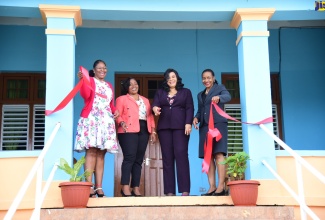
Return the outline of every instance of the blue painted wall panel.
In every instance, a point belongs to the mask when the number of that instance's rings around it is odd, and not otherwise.
[[[321,42],[325,37],[325,28],[320,29],[308,28],[285,28],[280,30],[281,50],[281,70],[280,74],[281,78],[281,83],[283,110],[283,114],[284,132],[286,143],[293,148],[299,150],[307,149],[312,150],[325,150],[324,140],[322,140],[323,126],[325,123],[324,111],[325,107],[325,97],[324,99],[325,89],[324,85],[325,79],[325,67],[324,63],[325,51],[325,45]]]
[[[0,71],[46,71],[46,42],[45,27],[14,26],[0,26],[0,31],[1,35],[0,42]]]

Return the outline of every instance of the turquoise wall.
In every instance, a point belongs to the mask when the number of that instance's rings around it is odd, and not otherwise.
[[[278,31],[278,35],[281,43],[280,50],[281,54],[280,71],[282,102],[283,112],[284,136],[286,143],[294,149],[301,150],[309,149],[310,150],[324,150],[325,146],[322,137],[324,129],[325,119],[324,113],[325,105],[325,100],[324,96],[325,92],[325,45],[323,41],[325,38],[325,28],[318,29],[310,28],[283,28]]]
[[[168,30],[105,29],[77,28],[76,33],[76,69],[81,65],[91,70],[94,60],[101,59],[106,61],[109,69],[107,80],[114,83],[114,72],[163,73],[169,66],[178,70],[186,87],[191,89],[194,98],[196,110],[196,94],[203,89],[200,75],[203,69],[210,68],[215,70],[217,80],[221,82],[221,72],[238,73],[237,48],[235,44],[236,38],[236,30]],[[284,28],[279,30],[271,30],[269,39],[270,67],[270,72],[280,72],[283,116],[285,142],[294,149],[325,150],[325,146],[321,138],[321,133],[325,119],[322,113],[325,106],[325,101],[323,97],[325,88],[321,83],[325,82],[325,66],[323,65],[325,53],[325,46],[321,41],[325,36],[325,29],[310,29],[304,28],[290,29]],[[15,26],[2,26],[0,28],[1,35],[0,46],[1,57],[0,62],[0,72],[10,71],[45,72],[46,66],[46,44],[45,27]],[[196,131],[191,135],[189,153],[191,167],[191,194],[200,195],[199,187],[208,189],[208,185],[206,175],[201,173],[201,160],[197,158],[198,131]],[[109,154],[106,157],[104,186],[105,194],[113,196],[114,172],[114,156]],[[74,100],[74,134],[83,102],[79,95]],[[64,78],[58,71],[58,77]],[[75,154],[77,158],[83,154]]]

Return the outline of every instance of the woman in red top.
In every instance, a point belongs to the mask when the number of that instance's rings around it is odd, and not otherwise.
[[[118,138],[123,154],[121,183],[122,187],[121,192],[122,196],[141,196],[139,189],[141,174],[143,160],[148,143],[149,137],[150,135],[150,143],[154,143],[156,141],[156,137],[154,117],[152,113],[150,104],[148,99],[138,94],[139,87],[137,81],[133,78],[128,78],[123,82],[122,87],[125,95],[120,96],[116,100],[116,109],[120,112],[120,116],[116,120],[118,124]],[[133,188],[131,192],[130,185]]]
[[[86,151],[86,157],[85,170],[94,171],[95,179],[95,188],[91,188],[90,197],[95,197],[96,193],[98,197],[104,197],[104,193],[102,189],[102,183],[104,167],[104,160],[106,152],[117,153],[118,148],[116,136],[115,123],[114,119],[120,114],[115,110],[113,89],[112,85],[104,80],[107,73],[107,70],[105,62],[101,60],[96,60],[93,65],[93,70],[89,71],[90,78],[89,76],[90,87],[84,82],[81,88],[80,92],[85,104],[81,112],[80,118],[78,122],[75,146],[75,150],[79,152]],[[86,179],[87,181],[92,182],[92,175]],[[78,74],[79,79],[83,78],[80,71]]]

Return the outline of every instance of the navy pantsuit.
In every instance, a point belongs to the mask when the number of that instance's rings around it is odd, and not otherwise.
[[[176,95],[174,96],[174,100],[172,104],[170,104],[167,98],[169,93],[164,90],[160,89],[156,92],[152,106],[156,106],[161,108],[161,115],[160,113],[157,129],[158,135],[161,146],[163,165],[164,193],[165,194],[171,193],[176,194],[176,177],[177,175],[178,191],[179,193],[186,192],[190,192],[190,175],[188,153],[188,148],[189,136],[185,135],[185,124],[192,124],[194,113],[193,99],[190,89],[183,88],[178,90]],[[176,174],[175,176],[175,166],[176,164]]]
[[[190,175],[188,155],[188,148],[189,136],[184,134],[185,131],[180,129],[162,129],[164,130],[159,130],[158,135],[160,142],[163,161],[164,190],[165,194],[171,193],[175,194],[175,164],[177,169],[178,191],[181,192],[190,192]]]

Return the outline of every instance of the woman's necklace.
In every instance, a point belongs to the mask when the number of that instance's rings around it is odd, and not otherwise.
[[[170,90],[168,94],[171,98],[173,96],[176,95],[177,91],[176,88],[175,90]]]

